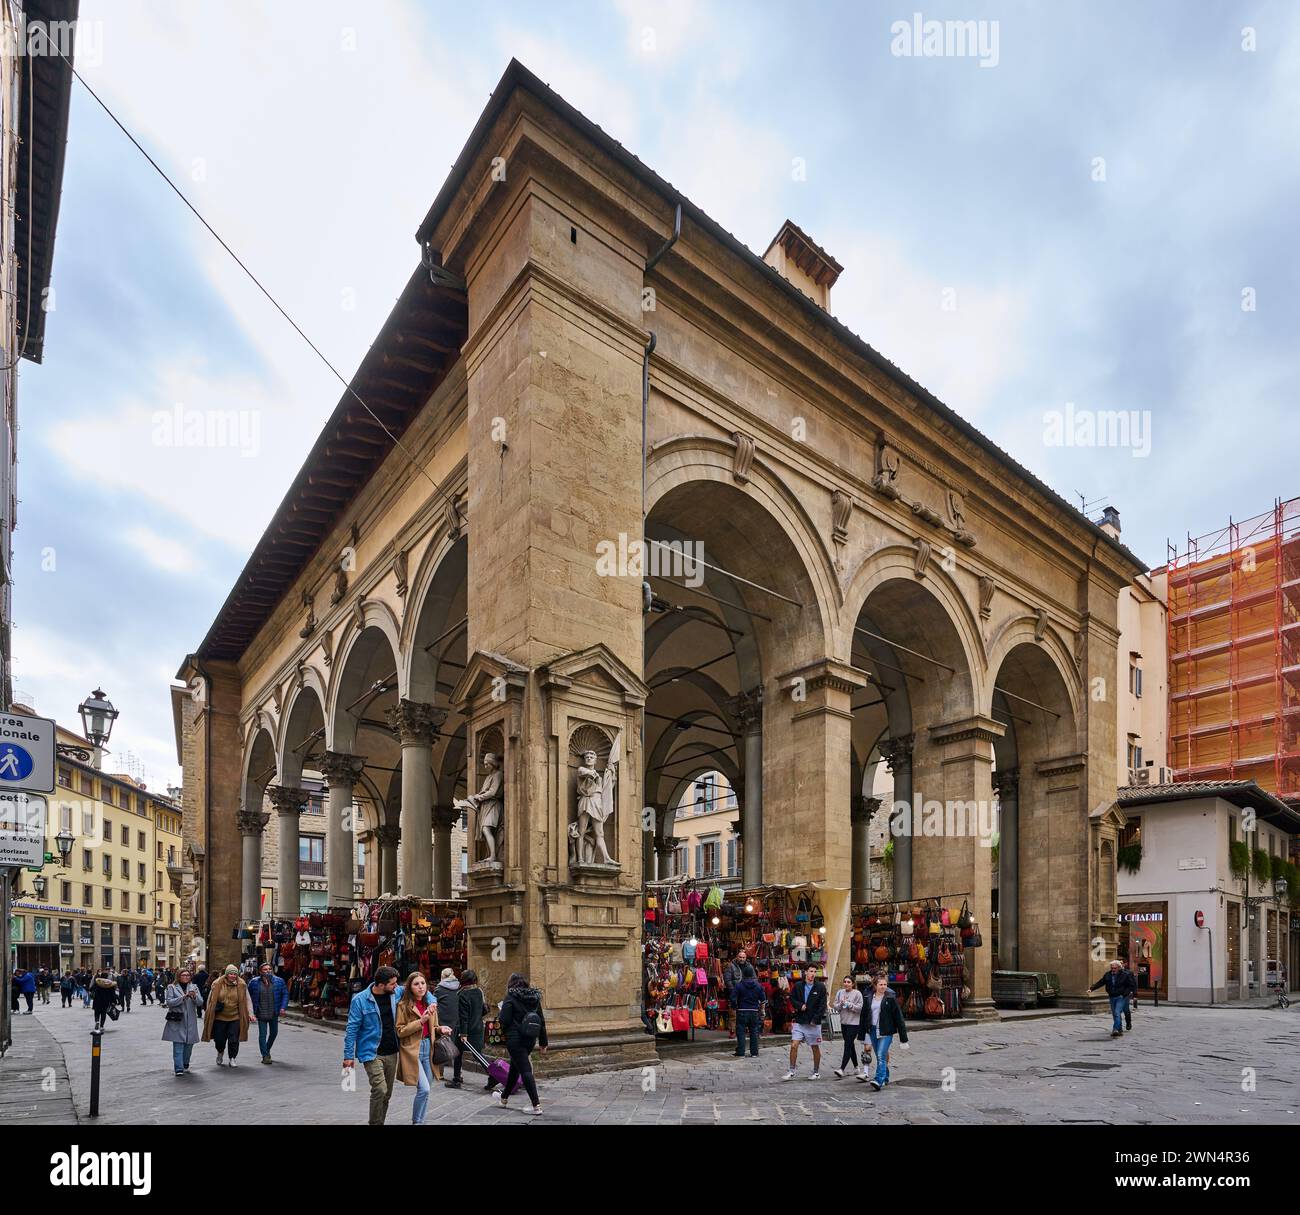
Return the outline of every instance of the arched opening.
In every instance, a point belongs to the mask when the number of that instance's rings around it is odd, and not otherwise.
[[[672,852],[674,796],[689,778],[709,768],[725,774],[739,801],[740,837],[735,876],[750,886],[763,883],[764,701],[773,701],[775,676],[822,656],[825,651],[817,593],[800,552],[781,522],[749,492],[717,479],[687,480],[661,492],[646,520],[649,608],[645,616],[645,678],[650,690],[645,712],[645,796],[660,818],[645,846],[654,848],[658,859],[646,858],[646,873],[667,876]]]

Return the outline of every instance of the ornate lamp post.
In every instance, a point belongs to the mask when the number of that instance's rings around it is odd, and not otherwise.
[[[102,754],[110,737],[113,725],[119,714],[101,688],[96,688],[88,698],[77,708],[82,719],[84,736],[93,744],[95,749],[93,763],[98,770],[102,765]]]

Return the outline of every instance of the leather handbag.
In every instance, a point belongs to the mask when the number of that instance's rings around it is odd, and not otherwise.
[[[696,943],[695,956],[696,962],[707,961],[709,957],[709,948],[706,941],[700,940]]]
[[[887,961],[890,955],[890,950],[886,945],[882,944],[877,946],[874,952],[875,960],[880,962]]]
[[[658,1033],[667,1034],[673,1032],[673,1027],[672,1018],[667,1009],[660,1009],[656,1016],[656,1029]]]
[[[683,1006],[679,1006],[672,1009],[671,1016],[672,1032],[688,1032],[691,1027],[690,1011]]]
[[[457,1052],[451,1040],[451,1035],[445,1035],[439,1034],[433,1046],[432,1061],[440,1065],[446,1065],[454,1062]]]
[[[946,941],[940,943],[937,959],[939,965],[952,965],[954,960],[952,953]]]
[[[944,1014],[944,1007],[943,1002],[938,995],[932,993],[925,999],[924,1009],[925,1015],[929,1017],[942,1017]]]

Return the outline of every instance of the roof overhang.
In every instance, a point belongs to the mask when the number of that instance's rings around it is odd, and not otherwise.
[[[68,61],[52,50],[34,54],[32,40],[20,30],[23,47],[20,56],[20,92],[15,127],[22,140],[17,156],[15,247],[17,262],[17,315],[21,356],[39,364],[43,358],[47,291],[50,285],[65,158],[72,75],[72,45],[66,46]],[[28,30],[60,26],[71,29],[78,16],[79,0],[24,0],[24,19]]]
[[[1222,782],[1201,781],[1149,786],[1123,786],[1117,790],[1117,803],[1124,808],[1156,805],[1205,798],[1219,798],[1243,809],[1250,808],[1256,811],[1257,817],[1292,834],[1300,834],[1300,813],[1276,796],[1264,790],[1254,781],[1230,781]]]

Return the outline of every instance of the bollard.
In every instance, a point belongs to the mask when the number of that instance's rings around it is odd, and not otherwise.
[[[98,1117],[100,1077],[102,1029],[97,1027],[91,1030],[92,1044],[92,1054],[89,1117]]]

